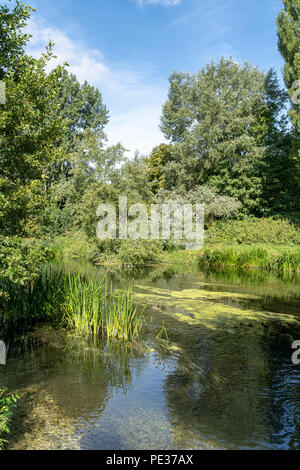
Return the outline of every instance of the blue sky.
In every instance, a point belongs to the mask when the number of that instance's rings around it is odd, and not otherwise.
[[[167,96],[169,74],[174,70],[197,71],[213,59],[218,60],[222,55],[229,56],[240,62],[249,61],[264,70],[274,67],[279,73],[283,63],[277,47],[275,18],[282,7],[282,0],[84,0],[22,0],[37,8],[28,27],[33,36],[30,48],[31,54],[38,55],[49,38],[56,42],[57,63],[67,61],[72,72],[76,73],[80,81],[87,80],[100,89],[111,116],[107,131],[110,143],[122,142],[132,155],[136,148],[145,154],[164,140],[159,130],[159,120],[162,106]],[[6,1],[0,0],[1,5]]]

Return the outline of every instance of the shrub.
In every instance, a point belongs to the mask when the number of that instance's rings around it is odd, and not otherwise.
[[[24,284],[30,282],[38,276],[40,266],[49,258],[50,252],[45,246],[36,242],[22,240],[16,237],[6,237],[0,236],[0,278],[6,278],[16,283]]]
[[[159,261],[159,254],[162,249],[161,244],[157,242],[151,241],[141,241],[125,240],[121,245],[118,256],[120,260],[123,265],[132,266],[142,266],[148,264],[155,263]]]
[[[293,245],[300,244],[300,230],[286,220],[278,220],[271,218],[264,218],[260,219],[256,218],[247,218],[243,220],[218,221],[210,225],[206,235],[206,239],[208,243],[223,244],[249,244],[270,243],[280,245]]]
[[[55,239],[55,243],[58,247],[58,250],[61,251],[62,255],[67,258],[82,259],[90,261],[93,261],[97,255],[99,249],[97,245],[97,241],[93,239],[89,239],[83,232],[69,232],[65,234],[65,236],[58,237]]]

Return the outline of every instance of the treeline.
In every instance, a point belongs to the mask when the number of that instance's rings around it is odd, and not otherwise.
[[[101,202],[117,202],[119,195],[127,194],[130,202],[142,201],[149,204],[157,200],[178,197],[207,204],[207,219],[252,216],[260,217],[275,216],[297,220],[300,196],[299,145],[300,126],[298,101],[295,97],[295,84],[300,77],[300,33],[299,24],[300,0],[284,0],[284,8],[277,17],[279,48],[285,60],[284,76],[286,89],[281,89],[275,71],[264,73],[249,63],[239,64],[230,59],[223,58],[217,63],[212,62],[197,73],[173,72],[170,77],[169,96],[162,109],[161,129],[169,143],[156,147],[149,156],[136,155],[135,160],[129,161],[121,144],[108,146],[104,129],[110,117],[99,90],[87,83],[80,84],[76,77],[68,72],[67,66],[59,66],[48,75],[46,67],[53,55],[54,45],[50,43],[40,59],[35,59],[24,52],[30,37],[23,32],[33,9],[18,2],[15,7],[0,6],[0,79],[5,83],[7,103],[0,105],[0,230],[6,259],[10,244],[7,237],[17,237],[42,239],[76,232],[94,240],[97,220],[96,209]]]

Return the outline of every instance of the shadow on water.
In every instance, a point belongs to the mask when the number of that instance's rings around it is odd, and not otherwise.
[[[67,336],[66,332],[45,328],[30,334],[26,347],[11,353],[6,367],[0,370],[0,385],[21,393],[10,448],[40,449],[44,448],[101,449],[204,449],[219,448],[298,449],[300,445],[299,427],[300,419],[300,390],[299,367],[292,364],[291,360],[293,339],[300,339],[300,288],[297,282],[268,277],[255,279],[226,276],[212,276],[168,266],[149,268],[141,271],[95,268],[88,264],[69,263],[64,267],[68,271],[80,271],[95,278],[107,275],[114,284],[121,287],[131,284],[136,302],[148,306],[145,313],[147,322],[142,336],[149,347],[149,353],[117,347],[109,348],[104,344],[95,345]],[[156,339],[163,320],[167,328],[169,342]]]

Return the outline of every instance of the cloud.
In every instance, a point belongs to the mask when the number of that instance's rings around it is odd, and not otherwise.
[[[145,154],[149,154],[153,147],[164,141],[163,137],[159,129],[159,123],[162,105],[166,99],[168,85],[167,81],[160,79],[147,63],[110,63],[99,50],[90,48],[84,43],[73,39],[65,32],[46,23],[42,18],[30,20],[28,27],[29,32],[32,36],[28,52],[35,57],[39,57],[42,51],[50,39],[55,42],[55,54],[58,59],[52,59],[48,66],[49,71],[56,66],[65,62],[69,64],[68,70],[76,76],[82,84],[85,80],[99,89],[103,96],[103,100],[110,112],[110,121],[106,129],[109,143],[114,144],[120,141],[129,152],[128,156],[133,156],[136,149]]]
[[[137,0],[138,4],[142,6],[145,5],[158,5],[170,7],[168,6],[174,6],[178,5],[181,1],[182,0]]]

